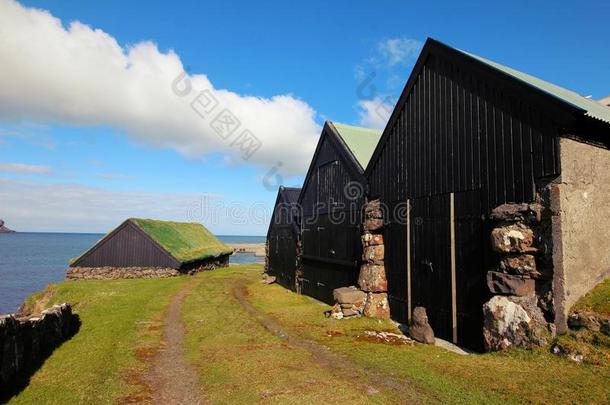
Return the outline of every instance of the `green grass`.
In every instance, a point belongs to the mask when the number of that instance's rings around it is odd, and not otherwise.
[[[52,285],[45,291],[29,299],[30,306],[37,299],[44,298],[45,306],[67,301],[73,305],[73,311],[80,316],[82,324],[80,330],[74,337],[57,348],[32,377],[28,386],[9,403],[18,404],[35,404],[50,403],[65,404],[88,403],[112,403],[138,389],[126,382],[132,374],[144,366],[136,357],[139,349],[158,346],[161,336],[160,320],[172,294],[187,282],[189,277],[168,279],[93,281],[73,281]]]
[[[233,251],[202,225],[197,223],[190,223],[133,218],[129,219],[183,264],[197,260],[229,254]]]
[[[183,306],[183,319],[187,329],[186,346],[187,356],[197,367],[203,389],[211,403],[257,403],[262,401],[276,403],[365,403],[368,399],[352,382],[333,374],[331,370],[317,363],[306,350],[290,347],[282,340],[271,334],[245,311],[232,294],[233,287],[238,279],[254,282],[260,278],[261,265],[246,265],[222,269],[199,275],[205,279],[186,299]],[[399,399],[381,393],[374,399],[395,402]]]
[[[74,281],[55,285],[28,300],[31,307],[61,302],[70,301],[83,322],[80,332],[56,350],[33,376],[29,386],[11,403],[108,403],[146,400],[151,397],[140,380],[160,344],[164,315],[171,296],[187,283],[195,284],[181,307],[186,329],[185,352],[198,371],[203,394],[213,403],[418,403],[610,403],[610,368],[601,356],[596,364],[579,364],[549,353],[549,347],[530,351],[516,350],[499,353],[461,356],[436,347],[381,344],[360,338],[365,330],[397,331],[393,323],[363,318],[339,321],[325,318],[322,313],[328,307],[307,297],[297,295],[277,285],[264,285],[259,282],[262,265],[243,265],[201,273],[192,277],[150,280]],[[238,302],[233,293],[236,284],[247,285],[248,300],[261,313],[275,320],[292,338],[315,342],[336,359],[342,359],[355,370],[366,370],[360,381],[355,381],[342,365],[326,364],[302,346],[290,344],[272,334]],[[598,337],[582,334],[559,338],[589,343]],[[389,388],[379,382],[375,375],[398,382],[398,388]],[[374,393],[363,390],[363,385],[375,387]]]
[[[599,284],[593,289],[580,299],[577,302],[572,308],[572,312],[579,311],[589,311],[604,315],[610,315],[610,278]]]
[[[271,315],[290,331],[317,341],[344,355],[361,366],[381,370],[399,377],[413,380],[433,397],[448,403],[482,403],[527,402],[543,403],[590,402],[610,402],[610,367],[604,367],[573,363],[566,359],[550,354],[548,347],[530,351],[520,350],[488,354],[458,355],[439,348],[422,345],[411,346],[398,346],[358,341],[357,336],[367,329],[390,329],[394,326],[389,323],[376,323],[366,319],[339,321],[322,317],[322,308],[306,297],[298,296],[276,285],[269,286],[253,283],[250,287],[251,300],[263,311]]]

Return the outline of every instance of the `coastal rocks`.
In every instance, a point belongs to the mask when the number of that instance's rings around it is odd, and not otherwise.
[[[78,316],[73,314],[70,304],[65,303],[60,305],[56,305],[43,311],[41,315],[21,318],[10,315],[0,316],[0,393],[4,394],[18,388],[19,384],[28,377],[45,358],[58,346],[73,335],[78,330],[80,323]]]
[[[15,233],[15,231],[10,229],[9,228],[5,226],[5,222],[4,221],[0,219],[0,233]]]
[[[548,334],[542,312],[534,305],[529,307],[530,311],[535,311],[530,315],[524,306],[527,307],[525,302],[515,302],[507,297],[500,296],[496,296],[491,299],[483,306],[484,322],[483,332],[485,348],[489,351],[495,351],[518,347],[526,348],[530,348],[535,345],[542,345],[546,344],[546,335]]]
[[[435,341],[434,331],[429,324],[427,315],[425,307],[417,307],[413,310],[413,314],[409,326],[409,336],[413,339],[419,342],[433,345]]]

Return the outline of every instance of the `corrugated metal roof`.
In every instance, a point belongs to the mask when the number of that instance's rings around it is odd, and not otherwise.
[[[587,116],[609,123],[610,123],[610,108],[606,107],[594,100],[582,96],[572,91],[553,84],[525,73],[489,60],[465,51],[457,50],[512,77],[538,89],[564,102],[583,110]]]
[[[380,139],[382,134],[382,130],[368,128],[358,127],[333,122],[332,124],[335,128],[356,159],[364,170],[367,166]]]

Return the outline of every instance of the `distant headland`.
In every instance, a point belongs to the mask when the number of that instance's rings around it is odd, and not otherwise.
[[[13,233],[17,231],[15,231],[10,229],[4,226],[5,222],[1,219],[0,220],[0,233]]]

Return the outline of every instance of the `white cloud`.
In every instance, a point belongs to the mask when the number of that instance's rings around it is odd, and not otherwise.
[[[189,157],[197,157],[220,151],[239,161],[242,153],[237,146],[231,144],[242,129],[248,129],[262,142],[262,146],[248,161],[267,168],[282,160],[286,176],[304,172],[314,150],[320,128],[315,121],[316,113],[308,104],[291,95],[279,95],[269,98],[241,95],[226,89],[216,89],[205,74],[191,74],[186,78],[192,84],[193,92],[185,97],[177,96],[172,90],[172,82],[183,70],[183,65],[178,55],[171,50],[163,54],[152,42],[141,42],[124,48],[109,34],[76,21],[66,27],[47,11],[25,7],[12,0],[0,0],[0,58],[2,62],[0,80],[0,120],[29,120],[45,123],[60,123],[80,126],[99,125],[110,125],[147,144],[164,148],[172,148]],[[208,88],[220,104],[213,114],[223,108],[230,110],[241,123],[240,129],[228,139],[222,139],[210,126],[210,117],[202,118],[193,111],[190,104],[197,92]]]
[[[217,234],[265,234],[271,212],[270,204],[256,203],[243,204],[235,201],[229,201],[220,195],[205,193],[167,193],[113,190],[76,184],[56,183],[0,178],[0,217],[13,229],[20,231],[107,232],[126,219],[132,217],[140,217],[179,221],[200,222]]]
[[[47,166],[37,165],[33,165],[17,163],[0,163],[0,172],[8,172],[22,174],[51,174],[51,169]]]
[[[384,129],[394,108],[394,100],[388,97],[383,99],[379,97],[377,97],[371,100],[363,100],[359,101],[358,105],[360,109],[359,114],[359,125],[372,128]]]
[[[422,47],[422,43],[419,41],[414,39],[401,37],[402,38],[393,38],[382,41],[377,44],[378,53],[383,57],[384,62],[390,67],[399,64],[409,63],[415,59],[419,53]]]

